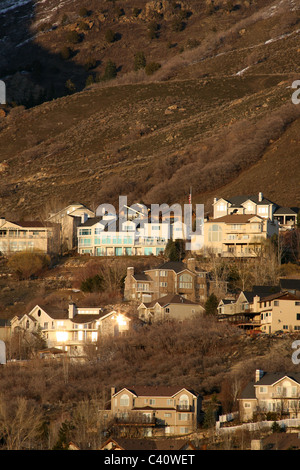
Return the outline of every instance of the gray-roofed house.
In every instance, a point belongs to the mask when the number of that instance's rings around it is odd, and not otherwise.
[[[185,262],[178,262],[168,261],[139,273],[135,273],[133,266],[128,268],[124,286],[124,298],[127,301],[148,302],[170,294],[178,294],[187,299],[203,305],[215,287],[215,285],[211,280],[208,272],[200,269],[196,265],[194,258],[190,258]],[[226,282],[223,286],[223,292],[226,293],[227,289]]]
[[[257,369],[253,380],[249,382],[243,390],[239,398],[238,397],[240,418],[243,422],[252,421],[259,412],[265,415],[269,412],[276,413],[279,418],[300,418],[300,373],[274,372],[267,372]]]
[[[263,218],[267,218],[273,221],[278,221],[280,228],[284,230],[289,229],[295,226],[299,209],[294,207],[288,207],[280,206],[276,203],[265,197],[261,191],[257,194],[247,195],[241,195],[229,197],[214,198],[213,207],[213,219],[219,218],[231,214],[254,214]]]
[[[139,317],[140,319],[149,323],[172,320],[181,321],[192,318],[197,315],[202,315],[204,312],[204,308],[200,305],[177,294],[170,294],[147,303],[141,303],[138,308]]]
[[[282,291],[286,291],[292,294],[300,297],[300,277],[298,278],[282,278],[279,280],[279,284]]]
[[[54,347],[67,351],[69,356],[73,357],[84,355],[84,348],[86,344],[96,344],[100,336],[109,335],[116,336],[125,332],[130,328],[131,318],[125,314],[114,310],[106,311],[98,307],[77,307],[72,301],[67,309],[63,309],[47,305],[46,306],[36,305],[30,312],[26,313],[20,317],[16,316],[11,320],[11,327],[13,332],[16,328],[25,331],[32,332],[40,330],[47,343],[47,347]]]

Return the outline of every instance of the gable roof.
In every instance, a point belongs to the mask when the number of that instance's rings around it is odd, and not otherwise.
[[[268,199],[263,196],[261,201],[259,200],[259,196],[260,195],[257,194],[253,195],[244,195],[234,196],[226,199],[227,201],[231,203],[232,206],[242,206],[242,204],[249,200],[250,200],[256,204],[261,205],[272,204],[276,206],[277,208],[277,204]]]
[[[286,289],[286,290],[290,289],[295,290],[300,290],[300,278],[296,279],[297,278],[289,279],[281,278],[279,281],[279,283],[282,289]]]
[[[145,270],[145,272],[155,270],[171,270],[176,272],[177,273],[184,271],[182,270],[187,270],[191,272],[193,274],[187,267],[186,264],[180,261],[168,261],[156,267]]]
[[[263,220],[263,218],[255,214],[229,214],[231,215],[227,215],[214,219],[210,219],[209,222],[222,223],[220,222],[229,223],[248,223],[251,219],[256,218]]]
[[[157,303],[162,307],[164,307],[171,304],[177,304],[194,305],[198,305],[197,303],[187,299],[182,296],[178,294],[169,294],[167,295],[162,297],[154,300],[148,303],[143,302],[142,304],[146,306],[148,308],[154,307]]]
[[[161,439],[157,440],[149,439],[134,439],[118,438],[114,439],[110,438],[100,447],[103,448],[110,443],[114,443],[116,447],[119,447],[123,450],[131,451],[134,450],[180,450],[188,445],[194,448],[190,441],[181,439]]]
[[[291,300],[299,300],[299,297],[296,296],[286,291],[282,292],[280,292],[273,294],[270,295],[261,299],[260,302],[264,302],[271,301],[276,299]]]
[[[239,398],[240,399],[256,399],[255,388],[256,386],[265,385],[273,385],[282,379],[286,377],[300,384],[300,373],[296,373],[276,372],[264,372],[264,373],[260,380],[256,381],[253,380],[249,382],[243,390]]]
[[[279,207],[274,213],[273,215],[297,215],[297,212],[291,208],[287,207]]]
[[[177,386],[142,386],[138,385],[138,386],[129,387],[125,387],[120,390],[115,392],[112,396],[115,396],[122,392],[126,390],[130,392],[136,396],[145,396],[149,397],[153,396],[160,397],[173,397],[180,392],[184,390],[192,394],[196,397],[198,394],[194,390],[183,387]]]

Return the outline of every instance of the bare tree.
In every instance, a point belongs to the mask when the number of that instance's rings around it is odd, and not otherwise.
[[[0,434],[4,441],[5,441],[7,450],[18,450],[34,448],[36,449],[36,444],[38,440],[42,435],[42,430],[43,416],[41,411],[37,405],[29,401],[23,397],[18,397],[14,403],[7,404],[3,397],[0,398]]]

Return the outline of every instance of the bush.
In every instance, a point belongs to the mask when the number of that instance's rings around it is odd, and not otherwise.
[[[179,18],[175,18],[172,22],[171,27],[174,32],[179,32],[183,30],[185,26],[184,22]]]
[[[29,279],[30,277],[38,275],[50,265],[50,256],[40,253],[24,252],[20,252],[12,255],[8,260],[8,266],[15,274],[20,279]]]
[[[76,92],[76,86],[71,79],[68,79],[65,84],[66,91],[71,94]]]
[[[68,60],[71,56],[71,49],[67,46],[66,46],[61,50],[60,55],[63,60]]]
[[[117,34],[110,29],[108,29],[105,34],[105,38],[107,42],[111,43],[115,42],[117,38]]]
[[[149,25],[148,26],[148,35],[150,39],[154,39],[158,37],[159,26],[155,21],[151,21]]]
[[[67,34],[67,38],[68,42],[73,43],[71,44],[76,44],[80,42],[81,38],[80,34],[74,30],[73,31],[69,31]]]
[[[95,80],[93,75],[89,75],[87,79],[86,80],[85,86],[87,87],[95,83]]]
[[[117,74],[117,69],[116,65],[113,61],[109,60],[106,66],[103,78],[105,80],[109,80],[115,78]]]
[[[157,71],[161,66],[161,64],[155,62],[151,62],[145,66],[145,71],[147,75],[151,75]]]
[[[79,15],[82,17],[87,17],[89,14],[89,12],[87,8],[85,7],[81,7],[79,11]]]
[[[88,293],[97,292],[101,292],[103,289],[103,285],[104,281],[102,277],[98,274],[96,275],[88,278],[81,283],[81,290],[84,292],[90,292]]]
[[[134,58],[134,70],[136,71],[140,69],[145,68],[146,64],[146,60],[145,56],[143,52],[137,52]]]
[[[95,58],[91,57],[90,56],[84,66],[87,71],[96,67],[97,63],[97,60]]]

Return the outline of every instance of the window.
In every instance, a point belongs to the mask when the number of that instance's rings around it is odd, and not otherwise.
[[[120,399],[120,406],[129,406],[129,396],[127,394],[123,394]]]
[[[189,414],[185,413],[179,413],[178,417],[179,421],[188,421],[189,419]]]
[[[166,418],[171,418],[172,417],[172,413],[165,413],[164,416]]]
[[[263,386],[259,387],[260,394],[261,393],[267,393],[267,387],[264,387]]]
[[[211,242],[218,242],[222,240],[222,230],[220,226],[216,224],[214,224],[209,228],[208,235],[208,240]]]
[[[189,406],[189,400],[188,396],[184,394],[185,395],[181,395],[179,401],[179,407],[180,409],[184,409],[187,410]]]
[[[274,301],[274,306],[279,306],[279,301]]]
[[[167,287],[167,282],[160,282],[160,287]]]
[[[188,274],[183,274],[179,276],[179,288],[182,289],[192,289],[192,276]]]
[[[91,229],[80,229],[79,231],[79,235],[91,235]]]
[[[185,427],[180,427],[180,434],[185,434],[189,433],[189,429]]]
[[[297,320],[300,320],[300,313],[297,313],[296,316]]]
[[[160,271],[159,275],[160,273],[160,276],[165,277],[166,275],[166,271]]]
[[[244,408],[250,408],[251,406],[252,405],[248,402],[245,402],[244,404]]]
[[[155,405],[156,401],[155,399],[150,399],[149,402],[150,405]]]

